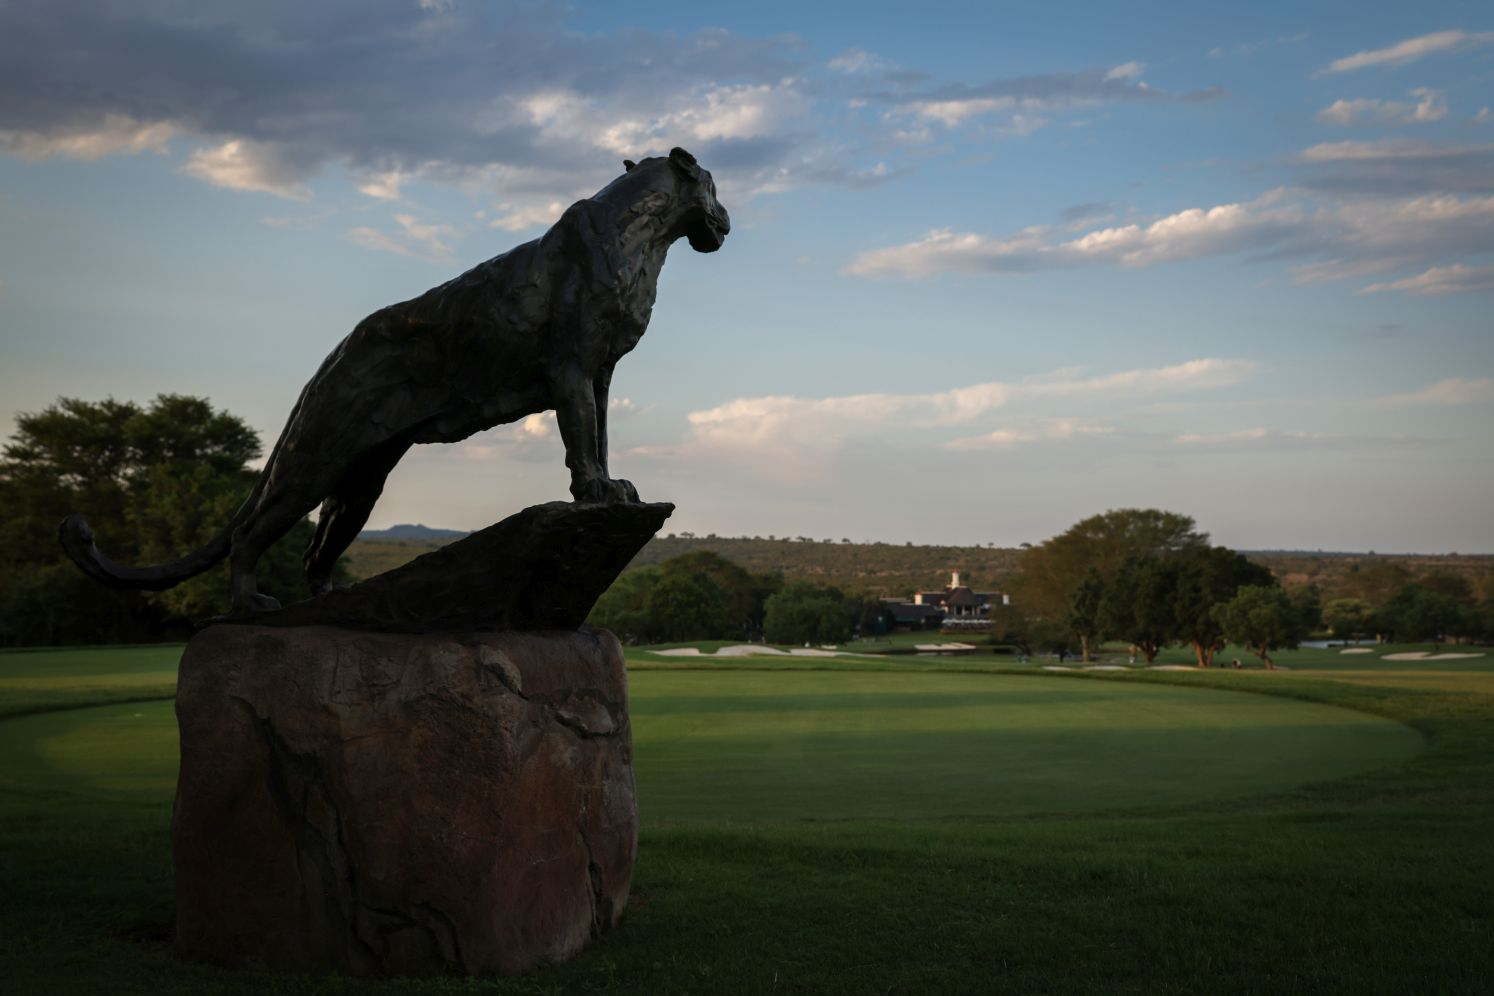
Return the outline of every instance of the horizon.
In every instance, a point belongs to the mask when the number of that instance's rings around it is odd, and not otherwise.
[[[661,539],[734,540],[773,542],[802,542],[837,545],[866,545],[950,547],[963,547],[983,549],[1020,550],[1039,543],[1027,542],[1005,547],[992,544],[953,543],[916,543],[896,540],[801,537],[797,535],[734,535],[661,532],[656,537]],[[1407,551],[1370,549],[1366,550],[1338,550],[1318,548],[1259,547],[1255,548],[1234,548],[1242,554],[1299,554],[1319,556],[1398,557],[1480,558],[1494,557],[1494,551]],[[391,532],[402,529],[416,529],[431,532],[467,535],[476,530],[459,530],[413,522],[401,522],[382,527],[362,529],[357,538],[370,542],[370,534]]]
[[[542,233],[566,205],[604,186],[631,160],[685,146],[710,170],[736,227],[719,253],[671,252],[648,335],[618,367],[610,416],[614,473],[634,481],[644,501],[674,501],[676,533],[888,536],[919,545],[1034,545],[1109,507],[1159,507],[1192,516],[1213,541],[1239,550],[1416,555],[1492,548],[1494,527],[1494,17],[1472,4],[1375,5],[1267,3],[1236,11],[1160,3],[1122,10],[1091,2],[1023,11],[935,1],[910,25],[901,9],[861,6],[855,15],[775,1],[709,12],[683,2],[463,5],[437,0],[316,5],[146,4],[112,7],[68,0],[9,4],[0,14],[8,97],[0,114],[0,431],[61,396],[145,400],[163,392],[206,396],[272,441],[321,358],[362,318]],[[554,417],[541,415],[406,456],[366,529],[431,520],[477,530],[528,505],[569,496]]]

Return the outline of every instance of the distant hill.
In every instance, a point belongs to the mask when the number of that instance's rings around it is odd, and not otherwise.
[[[841,542],[808,538],[695,536],[688,534],[669,534],[653,538],[635,558],[630,567],[650,565],[696,550],[711,550],[755,573],[781,572],[784,576],[881,596],[909,596],[916,590],[939,589],[949,581],[951,570],[960,570],[962,582],[979,591],[1011,590],[1023,550],[1013,548]],[[1494,555],[1387,555],[1308,551],[1244,551],[1249,558],[1271,569],[1288,589],[1315,584],[1325,599],[1352,595],[1381,599],[1405,581],[1434,574],[1449,574],[1465,578],[1477,593],[1494,587]],[[458,531],[430,529],[422,526],[398,526],[388,530],[365,532],[348,552],[350,570],[361,579],[381,573],[467,534]]]
[[[365,530],[359,534],[358,540],[389,542],[412,542],[419,543],[448,541],[460,538],[470,534],[465,531],[429,527],[422,524],[398,524],[387,529],[379,530]]]

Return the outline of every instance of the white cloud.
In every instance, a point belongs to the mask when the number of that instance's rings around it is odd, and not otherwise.
[[[870,52],[856,48],[850,48],[829,61],[828,68],[837,72],[849,74],[858,74],[878,71],[886,68],[886,63],[878,56]]]
[[[1247,252],[1262,256],[1315,256],[1328,258],[1297,265],[1293,276],[1305,283],[1372,274],[1419,264],[1431,266],[1450,255],[1484,251],[1494,242],[1494,195],[1464,197],[1448,193],[1405,198],[1352,199],[1339,203],[1314,203],[1297,192],[1277,189],[1253,201],[1182,210],[1150,222],[1100,228],[1070,238],[1070,228],[1038,225],[1001,238],[940,228],[911,243],[866,251],[855,256],[842,272],[855,276],[920,278],[943,273],[1012,273],[1089,265],[1151,266],[1160,263]],[[1413,157],[1424,153],[1420,145],[1376,143],[1334,143],[1313,148],[1323,159],[1385,153]]]
[[[392,201],[401,199],[401,185],[415,174],[397,169],[365,175],[358,187],[359,192],[378,200]]]
[[[1437,382],[1419,391],[1393,395],[1380,399],[1380,404],[1393,407],[1408,406],[1454,406],[1486,403],[1494,400],[1494,378],[1470,378],[1452,377]]]
[[[1145,64],[1137,61],[1130,61],[1117,66],[1109,70],[1105,75],[1104,80],[1128,79],[1138,78],[1145,69]]]
[[[176,133],[176,127],[168,121],[141,121],[129,115],[110,113],[90,125],[63,127],[44,130],[0,130],[0,151],[29,160],[42,160],[56,156],[80,160],[95,160],[109,155],[138,153],[144,151],[166,153],[168,140]]]
[[[1397,66],[1414,62],[1431,55],[1452,52],[1483,45],[1494,43],[1494,32],[1469,32],[1459,29],[1431,33],[1404,40],[1382,49],[1362,51],[1334,61],[1318,74],[1347,72],[1375,66]]]
[[[558,434],[558,426],[553,410],[526,416],[518,425],[514,431],[521,437],[531,439],[547,439]]]
[[[305,182],[307,171],[288,162],[277,148],[234,138],[215,147],[196,150],[183,166],[183,172],[218,186],[236,190],[264,192],[296,200],[305,200],[311,196]]]
[[[1301,162],[1320,163],[1440,159],[1487,154],[1494,149],[1494,145],[1457,145],[1408,139],[1384,139],[1373,141],[1358,141],[1350,140],[1317,144],[1302,151],[1299,155]]]
[[[1363,98],[1350,100],[1340,99],[1317,113],[1316,118],[1321,123],[1343,126],[1358,124],[1411,124],[1436,122],[1448,117],[1448,108],[1441,92],[1423,86],[1408,92],[1412,96],[1418,98],[1415,103]]]
[[[995,80],[984,84],[943,85],[912,92],[879,95],[878,101],[888,106],[883,122],[896,140],[908,144],[926,144],[936,136],[927,126],[932,121],[950,129],[995,117],[1000,119],[994,129],[999,133],[1026,135],[1048,123],[1046,116],[1112,102],[1131,101],[1156,102],[1209,99],[1220,95],[1215,89],[1178,95],[1149,85],[1139,79],[1145,64],[1133,61],[1104,70],[1051,74]]]
[[[1390,447],[1424,446],[1439,441],[1405,435],[1342,434],[1255,427],[1246,429],[1212,434],[1181,434],[1172,438],[1175,444],[1192,449],[1217,449],[1222,450],[1255,449],[1297,450],[1306,449],[1321,449],[1340,450],[1348,448],[1379,449]]]
[[[980,436],[958,438],[941,444],[944,449],[962,451],[993,449],[1005,449],[1036,442],[1049,442],[1115,434],[1116,426],[1074,418],[1054,418],[1019,427],[1002,428]]]
[[[435,262],[448,263],[454,259],[453,249],[448,240],[460,238],[461,232],[449,224],[422,222],[411,214],[399,213],[393,216],[400,229],[396,232],[388,232],[368,226],[358,227],[349,231],[348,236],[354,243],[374,250],[391,252]]]
[[[1360,293],[1373,293],[1389,291],[1401,291],[1417,295],[1432,296],[1494,289],[1494,265],[1475,267],[1459,264],[1446,266],[1432,267],[1417,275],[1393,281],[1372,284],[1361,289]]]
[[[566,90],[542,91],[514,101],[522,117],[539,130],[539,141],[554,144],[581,144],[617,157],[641,158],[645,154],[662,153],[675,144],[702,146],[712,142],[756,139],[775,134],[805,113],[809,102],[799,90],[800,81],[791,77],[773,83],[724,85],[714,83],[654,99],[652,107],[623,114],[607,100]]]
[[[557,200],[525,205],[506,203],[498,204],[495,209],[504,212],[489,222],[490,226],[509,231],[519,231],[553,224],[565,210],[565,204]]]
[[[1211,390],[1238,384],[1258,368],[1245,360],[1206,358],[1158,368],[1142,368],[1088,377],[1071,370],[1022,382],[988,382],[923,394],[878,393],[818,398],[777,395],[734,399],[709,409],[689,413],[690,451],[749,452],[781,456],[788,452],[829,452],[856,438],[875,439],[886,433],[907,429],[923,432],[967,425],[993,411],[1015,404],[1040,405],[1046,402],[1137,397]],[[1030,438],[1068,438],[1110,431],[1098,424],[1065,416],[946,443],[956,449],[1017,444]]]
[[[1106,263],[1134,266],[1241,251],[1276,241],[1303,224],[1305,213],[1300,206],[1283,202],[1280,192],[1272,192],[1253,202],[1183,210],[1148,223],[1101,228],[1072,239],[1062,239],[1058,229],[1034,226],[1002,239],[939,228],[914,243],[862,252],[844,270],[852,275],[920,277],[942,272],[1011,272]]]
[[[993,97],[964,99],[910,102],[905,109],[922,118],[938,121],[947,127],[954,127],[971,118],[1014,108],[1017,102],[1013,97]]]
[[[1494,120],[1494,110],[1489,107],[1483,107],[1470,119],[1471,123],[1480,124],[1488,123]]]

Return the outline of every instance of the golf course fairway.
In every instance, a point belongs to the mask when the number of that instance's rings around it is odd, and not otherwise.
[[[983,674],[828,671],[634,671],[629,675],[640,813],[644,826],[676,822],[989,818],[1171,806],[1265,794],[1400,763],[1422,750],[1423,737],[1407,726],[1359,712],[1279,697],[1159,684]],[[0,722],[0,785],[111,797],[121,803],[159,805],[173,796],[177,758],[175,723],[171,701],[153,701],[22,716]]]

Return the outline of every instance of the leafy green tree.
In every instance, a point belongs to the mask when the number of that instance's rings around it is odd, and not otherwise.
[[[1195,546],[1177,553],[1172,562],[1176,572],[1172,598],[1173,625],[1171,635],[1177,641],[1190,644],[1195,652],[1196,664],[1201,668],[1211,667],[1215,653],[1224,646],[1224,634],[1213,609],[1218,604],[1229,601],[1242,585],[1274,586],[1276,581],[1270,570],[1252,562],[1239,553],[1221,546]]]
[[[1274,669],[1274,663],[1269,655],[1270,650],[1295,648],[1315,624],[1316,609],[1315,596],[1309,594],[1294,600],[1277,586],[1247,585],[1241,587],[1231,600],[1216,607],[1215,612],[1227,640],[1248,647],[1260,658],[1267,669]]]
[[[683,573],[663,573],[648,595],[645,604],[652,642],[680,642],[718,637],[727,626],[728,600],[721,590],[708,581]]]
[[[1455,598],[1443,592],[1433,590],[1421,584],[1412,583],[1403,587],[1375,614],[1376,623],[1395,641],[1438,641],[1450,635],[1465,635],[1460,630],[1473,627],[1472,617]]]
[[[631,644],[651,641],[653,632],[648,607],[649,596],[663,575],[658,567],[644,567],[627,571],[618,577],[593,606],[588,618],[589,624],[610,630],[624,643]]]
[[[1141,556],[1159,557],[1207,543],[1207,534],[1198,532],[1192,517],[1154,509],[1116,509],[1082,520],[1069,529],[1022,554],[1016,595],[1034,615],[1058,619],[1067,617],[1078,588],[1092,570],[1107,583],[1129,558]]]
[[[1091,568],[1076,590],[1071,600],[1067,626],[1079,639],[1083,661],[1087,663],[1091,660],[1092,643],[1101,637],[1100,608],[1105,590],[1104,580],[1096,569]]]
[[[166,394],[143,406],[111,399],[95,402],[64,398],[40,412],[19,414],[15,433],[0,454],[0,506],[7,511],[0,526],[0,639],[8,643],[119,642],[148,638],[185,627],[191,620],[227,611],[227,565],[165,592],[147,594],[109,589],[86,579],[67,561],[57,541],[57,524],[68,512],[81,511],[98,531],[100,546],[121,563],[146,563],[170,560],[202,545],[222,528],[253,485],[256,474],[245,465],[260,455],[259,439],[245,423],[200,398]],[[260,561],[261,588],[287,602],[305,593],[299,560],[313,528],[305,519]]]
[[[839,589],[823,587],[804,581],[792,581],[766,600],[765,637],[771,643],[814,643],[823,644],[844,642],[851,634],[851,611]]]
[[[753,574],[714,551],[701,550],[688,553],[664,561],[659,567],[665,576],[682,576],[694,578],[715,588],[724,599],[726,616],[719,632],[713,632],[702,638],[722,637],[752,639],[762,632],[765,599],[782,585],[781,577]]]
[[[1369,631],[1373,611],[1369,602],[1361,598],[1335,598],[1323,606],[1323,620],[1334,636],[1346,640],[1356,640],[1363,634]]]
[[[1147,664],[1151,664],[1161,649],[1171,641],[1175,626],[1174,603],[1179,573],[1176,564],[1155,554],[1130,557],[1106,585],[1098,609],[1099,625],[1105,638],[1125,639],[1142,653]]]

